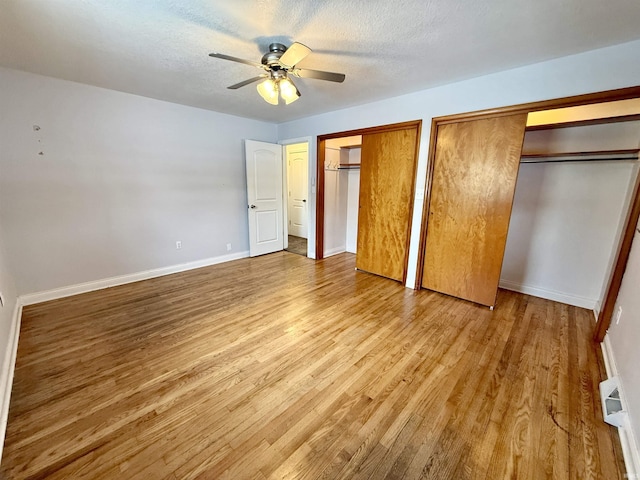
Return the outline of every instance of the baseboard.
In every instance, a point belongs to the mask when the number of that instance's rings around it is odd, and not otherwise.
[[[607,377],[610,378],[618,375],[618,372],[614,357],[609,335],[606,334],[602,343],[601,342],[601,347],[603,355]]]
[[[617,429],[618,431],[622,448],[626,472],[626,478],[640,478],[640,451],[633,428],[627,415],[625,425]],[[605,365],[606,372],[608,377],[618,376],[618,372],[614,354],[608,333],[601,344]],[[626,398],[624,392],[624,385],[619,377],[619,389],[620,397],[624,409],[628,411],[626,407]]]
[[[500,280],[499,287],[505,289],[546,299],[591,310],[594,310],[597,303],[597,299],[590,299],[585,297],[577,296],[555,291],[504,280]]]
[[[7,346],[0,373],[0,457],[1,459],[8,418],[11,392],[17,354],[19,336],[22,311],[22,305],[19,299],[16,303],[11,321]]]
[[[345,246],[341,246],[341,247],[334,248],[329,250],[325,250],[324,255],[325,258],[331,256],[338,254],[343,253],[346,251]]]
[[[597,320],[601,310],[601,301],[597,301],[596,304],[593,309],[595,318],[597,323]]]
[[[247,251],[200,260],[146,271],[103,279],[65,287],[23,295],[20,298],[22,305],[29,305],[62,298],[79,294],[139,281],[213,265],[248,257],[250,253]]]

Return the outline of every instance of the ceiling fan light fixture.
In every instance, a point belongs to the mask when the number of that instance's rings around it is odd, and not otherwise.
[[[279,81],[279,88],[281,96],[287,105],[295,101],[299,98],[301,94],[293,83],[289,78],[284,78]]]
[[[301,95],[294,83],[290,80],[289,76],[294,76],[298,78],[308,78],[341,83],[345,80],[345,74],[301,68],[297,68],[297,64],[311,53],[310,48],[298,42],[294,42],[291,46],[287,47],[279,43],[273,43],[269,45],[269,51],[262,58],[260,63],[220,53],[210,53],[209,56],[225,60],[257,67],[264,71],[261,74],[227,87],[228,89],[235,90],[258,81],[265,79],[257,85],[257,91],[264,100],[273,105],[278,105],[280,96],[287,105],[297,100]]]
[[[278,105],[279,100],[278,97],[278,86],[276,82],[273,78],[268,78],[257,85],[257,90],[261,97],[267,102],[273,105]]]

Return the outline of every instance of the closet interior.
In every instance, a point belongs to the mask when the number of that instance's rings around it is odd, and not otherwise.
[[[497,286],[598,311],[606,293],[636,183],[640,145],[640,100],[634,99],[528,113],[516,173],[504,170],[508,163],[504,151],[497,150],[491,158],[500,157],[499,167],[486,159],[478,160],[481,151],[494,141],[518,140],[521,131],[517,128],[507,131],[500,126],[489,132],[470,133],[469,125],[488,121],[474,119],[467,122],[451,122],[438,127],[433,157],[433,173],[427,217],[422,286],[490,306],[494,305]],[[467,192],[477,188],[480,194],[456,192],[458,204],[469,204],[462,212],[452,214],[449,208],[437,203],[443,188],[449,188],[453,177],[448,171],[441,172],[448,159],[463,151],[464,155],[456,160],[462,172],[455,173],[470,182]],[[429,246],[448,243],[455,249],[456,243],[465,243],[446,263],[446,249],[440,251]],[[504,223],[506,214],[508,229],[505,240],[502,232],[492,230],[493,226]],[[508,188],[500,190],[498,178],[515,186],[509,198]],[[475,268],[493,254],[493,268]],[[487,206],[486,191],[499,207]],[[467,129],[450,135],[451,125]],[[438,276],[440,272],[455,272],[442,280]],[[473,178],[484,178],[481,185],[474,184]],[[455,284],[463,293],[449,289]],[[476,276],[474,270],[483,270]]]
[[[544,114],[547,118],[554,113],[562,118],[572,112],[545,112],[530,114],[526,130],[500,284],[503,287],[598,311],[612,270],[638,171],[638,155],[640,140],[640,118],[632,115],[597,117],[607,105],[573,107],[573,114],[583,113],[583,119],[556,123],[536,124],[535,120]],[[637,113],[640,109],[637,101],[625,101],[637,105]],[[611,111],[617,105],[608,105]]]
[[[324,169],[325,173],[324,238],[324,257],[346,252],[357,253],[358,213],[362,135],[344,137],[325,140],[325,162]]]
[[[410,235],[415,189],[415,183],[421,124],[420,120],[363,129],[318,137],[318,213],[316,227],[316,247],[323,257],[346,251],[356,252],[356,269],[405,283],[407,275]]]

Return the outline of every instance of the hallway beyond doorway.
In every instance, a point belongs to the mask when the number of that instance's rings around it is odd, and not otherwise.
[[[289,252],[301,255],[307,257],[307,239],[305,238],[289,235],[288,238],[288,246],[285,250]]]

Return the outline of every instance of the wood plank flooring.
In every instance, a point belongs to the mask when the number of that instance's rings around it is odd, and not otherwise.
[[[623,479],[621,456],[613,428],[602,422],[597,391],[602,369],[597,348],[589,341],[593,318],[589,311],[501,290],[495,311],[436,293],[405,289],[398,283],[354,270],[355,256],[345,253],[317,262],[294,254],[280,252],[122,286],[25,308],[1,472],[6,478],[99,479],[403,479],[556,479]]]

